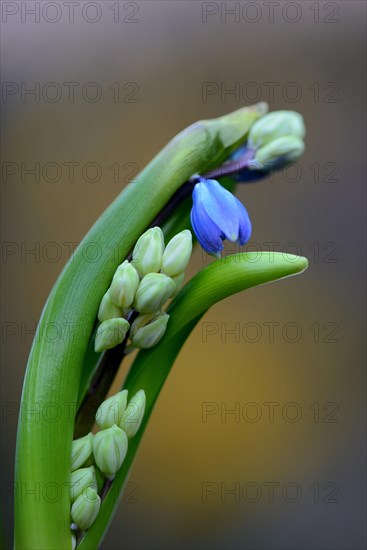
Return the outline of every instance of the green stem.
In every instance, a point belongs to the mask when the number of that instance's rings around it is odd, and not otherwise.
[[[15,479],[17,486],[31,490],[38,487],[40,492],[38,500],[17,490],[15,497],[15,546],[24,550],[66,549],[71,547],[70,526],[70,505],[68,484],[70,477],[70,457],[74,428],[74,414],[70,414],[70,407],[75,407],[78,400],[79,386],[84,361],[100,302],[118,264],[127,254],[145,228],[150,224],[181,185],[195,173],[204,172],[203,166],[217,167],[244,139],[254,121],[266,112],[266,105],[260,104],[208,121],[201,121],[189,127],[173,139],[141,173],[136,181],[128,186],[107,209],[86,236],[61,274],[45,306],[32,347],[24,381],[18,430]],[[48,337],[47,329],[57,326],[60,338],[55,342]],[[52,486],[59,488],[58,499],[50,499],[46,490]],[[50,418],[50,405],[60,413],[56,421]]]

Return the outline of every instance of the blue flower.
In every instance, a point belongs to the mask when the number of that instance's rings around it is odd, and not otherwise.
[[[193,193],[193,206],[191,212],[191,222],[195,233],[203,249],[207,252],[220,257],[220,254],[223,249],[223,240],[227,239],[233,242],[237,242],[241,245],[245,244],[250,238],[252,226],[246,209],[239,200],[215,180],[207,180],[201,177],[201,181],[195,185]]]

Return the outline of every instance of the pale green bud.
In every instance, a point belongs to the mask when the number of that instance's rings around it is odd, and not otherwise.
[[[190,230],[183,230],[172,238],[168,243],[163,254],[162,263],[162,271],[169,276],[176,276],[185,270],[189,262],[192,251],[192,236]]]
[[[118,318],[123,316],[123,309],[115,305],[112,301],[110,295],[109,289],[104,295],[101,302],[98,313],[98,319],[102,324],[102,322],[112,318]]]
[[[161,309],[165,302],[172,296],[176,289],[176,286],[172,279],[163,274],[157,273],[148,273],[141,281],[135,297],[135,309],[142,313],[153,313]]]
[[[106,429],[111,427],[115,424],[118,425],[122,417],[124,410],[126,409],[128,392],[127,390],[124,390],[112,396],[111,396],[102,403],[97,410],[95,418],[97,425],[102,429]]]
[[[85,491],[87,487],[91,487],[97,491],[98,490],[96,477],[94,465],[87,468],[83,468],[76,470],[71,473],[71,477],[70,496],[72,503]]]
[[[139,315],[131,326],[130,337],[132,344],[136,347],[142,349],[151,348],[157,344],[165,333],[169,317],[169,315],[163,312],[156,314],[147,314]]]
[[[174,297],[177,295],[181,288],[183,284],[185,277],[185,272],[183,272],[175,276],[171,277],[174,282],[176,286],[175,292],[174,293],[172,297]]]
[[[72,532],[71,535],[71,544],[72,550],[75,550],[77,541],[76,542],[76,538],[74,534]]]
[[[268,168],[280,162],[294,162],[300,158],[304,151],[304,143],[301,138],[290,136],[285,136],[277,139],[257,150],[253,161],[257,168]],[[254,166],[250,166],[251,169]]]
[[[129,307],[133,302],[135,294],[139,284],[139,276],[135,268],[127,261],[124,261],[117,269],[114,275],[109,291],[111,300],[117,307]]]
[[[122,343],[128,331],[130,326],[127,320],[122,318],[113,318],[105,321],[98,327],[95,339],[95,352],[101,352],[105,350],[113,348]]]
[[[98,514],[100,508],[101,500],[95,489],[89,487],[76,499],[71,508],[71,517],[73,521],[81,531],[85,531],[92,525]]]
[[[257,149],[283,136],[293,136],[303,139],[305,135],[305,127],[303,117],[295,111],[282,110],[272,112],[261,117],[253,124],[249,132],[248,143],[248,147]]]
[[[71,470],[73,471],[81,468],[90,457],[92,453],[93,447],[93,435],[94,434],[90,433],[85,436],[77,439],[72,442],[71,463]]]
[[[126,433],[129,438],[133,437],[137,432],[142,422],[145,410],[146,400],[146,396],[144,390],[139,390],[130,400],[121,420],[120,426]]]
[[[149,273],[155,272],[159,272],[161,268],[162,258],[164,247],[164,239],[162,231],[159,227],[153,227],[145,232],[138,240],[134,248],[132,263],[141,277]]]
[[[128,441],[126,433],[116,425],[101,431],[95,434],[93,445],[93,450],[95,461],[100,470],[110,479],[113,479],[124,461],[128,448]]]

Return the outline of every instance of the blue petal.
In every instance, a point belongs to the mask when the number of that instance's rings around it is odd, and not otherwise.
[[[234,197],[237,203],[238,212],[239,218],[239,236],[238,241],[240,245],[244,245],[250,238],[252,230],[252,225],[247,211],[243,204],[235,197]]]
[[[207,215],[200,202],[195,197],[195,192],[194,195],[194,204],[190,216],[193,229],[203,249],[210,254],[220,255],[220,253],[223,248],[220,229],[216,225]]]
[[[235,197],[215,180],[202,180],[195,188],[197,199],[203,207],[209,218],[219,227],[225,238],[234,242],[238,240],[239,236],[239,219],[238,210]]]

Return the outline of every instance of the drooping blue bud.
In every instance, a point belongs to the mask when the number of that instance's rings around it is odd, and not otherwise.
[[[209,253],[219,256],[223,248],[223,240],[227,239],[233,242],[238,242],[241,246],[249,240],[252,228],[250,220],[246,209],[240,201],[231,193],[223,187],[215,180],[206,180],[202,178],[200,182],[195,185],[193,193],[193,206],[191,212],[191,222],[196,235],[203,249]]]

